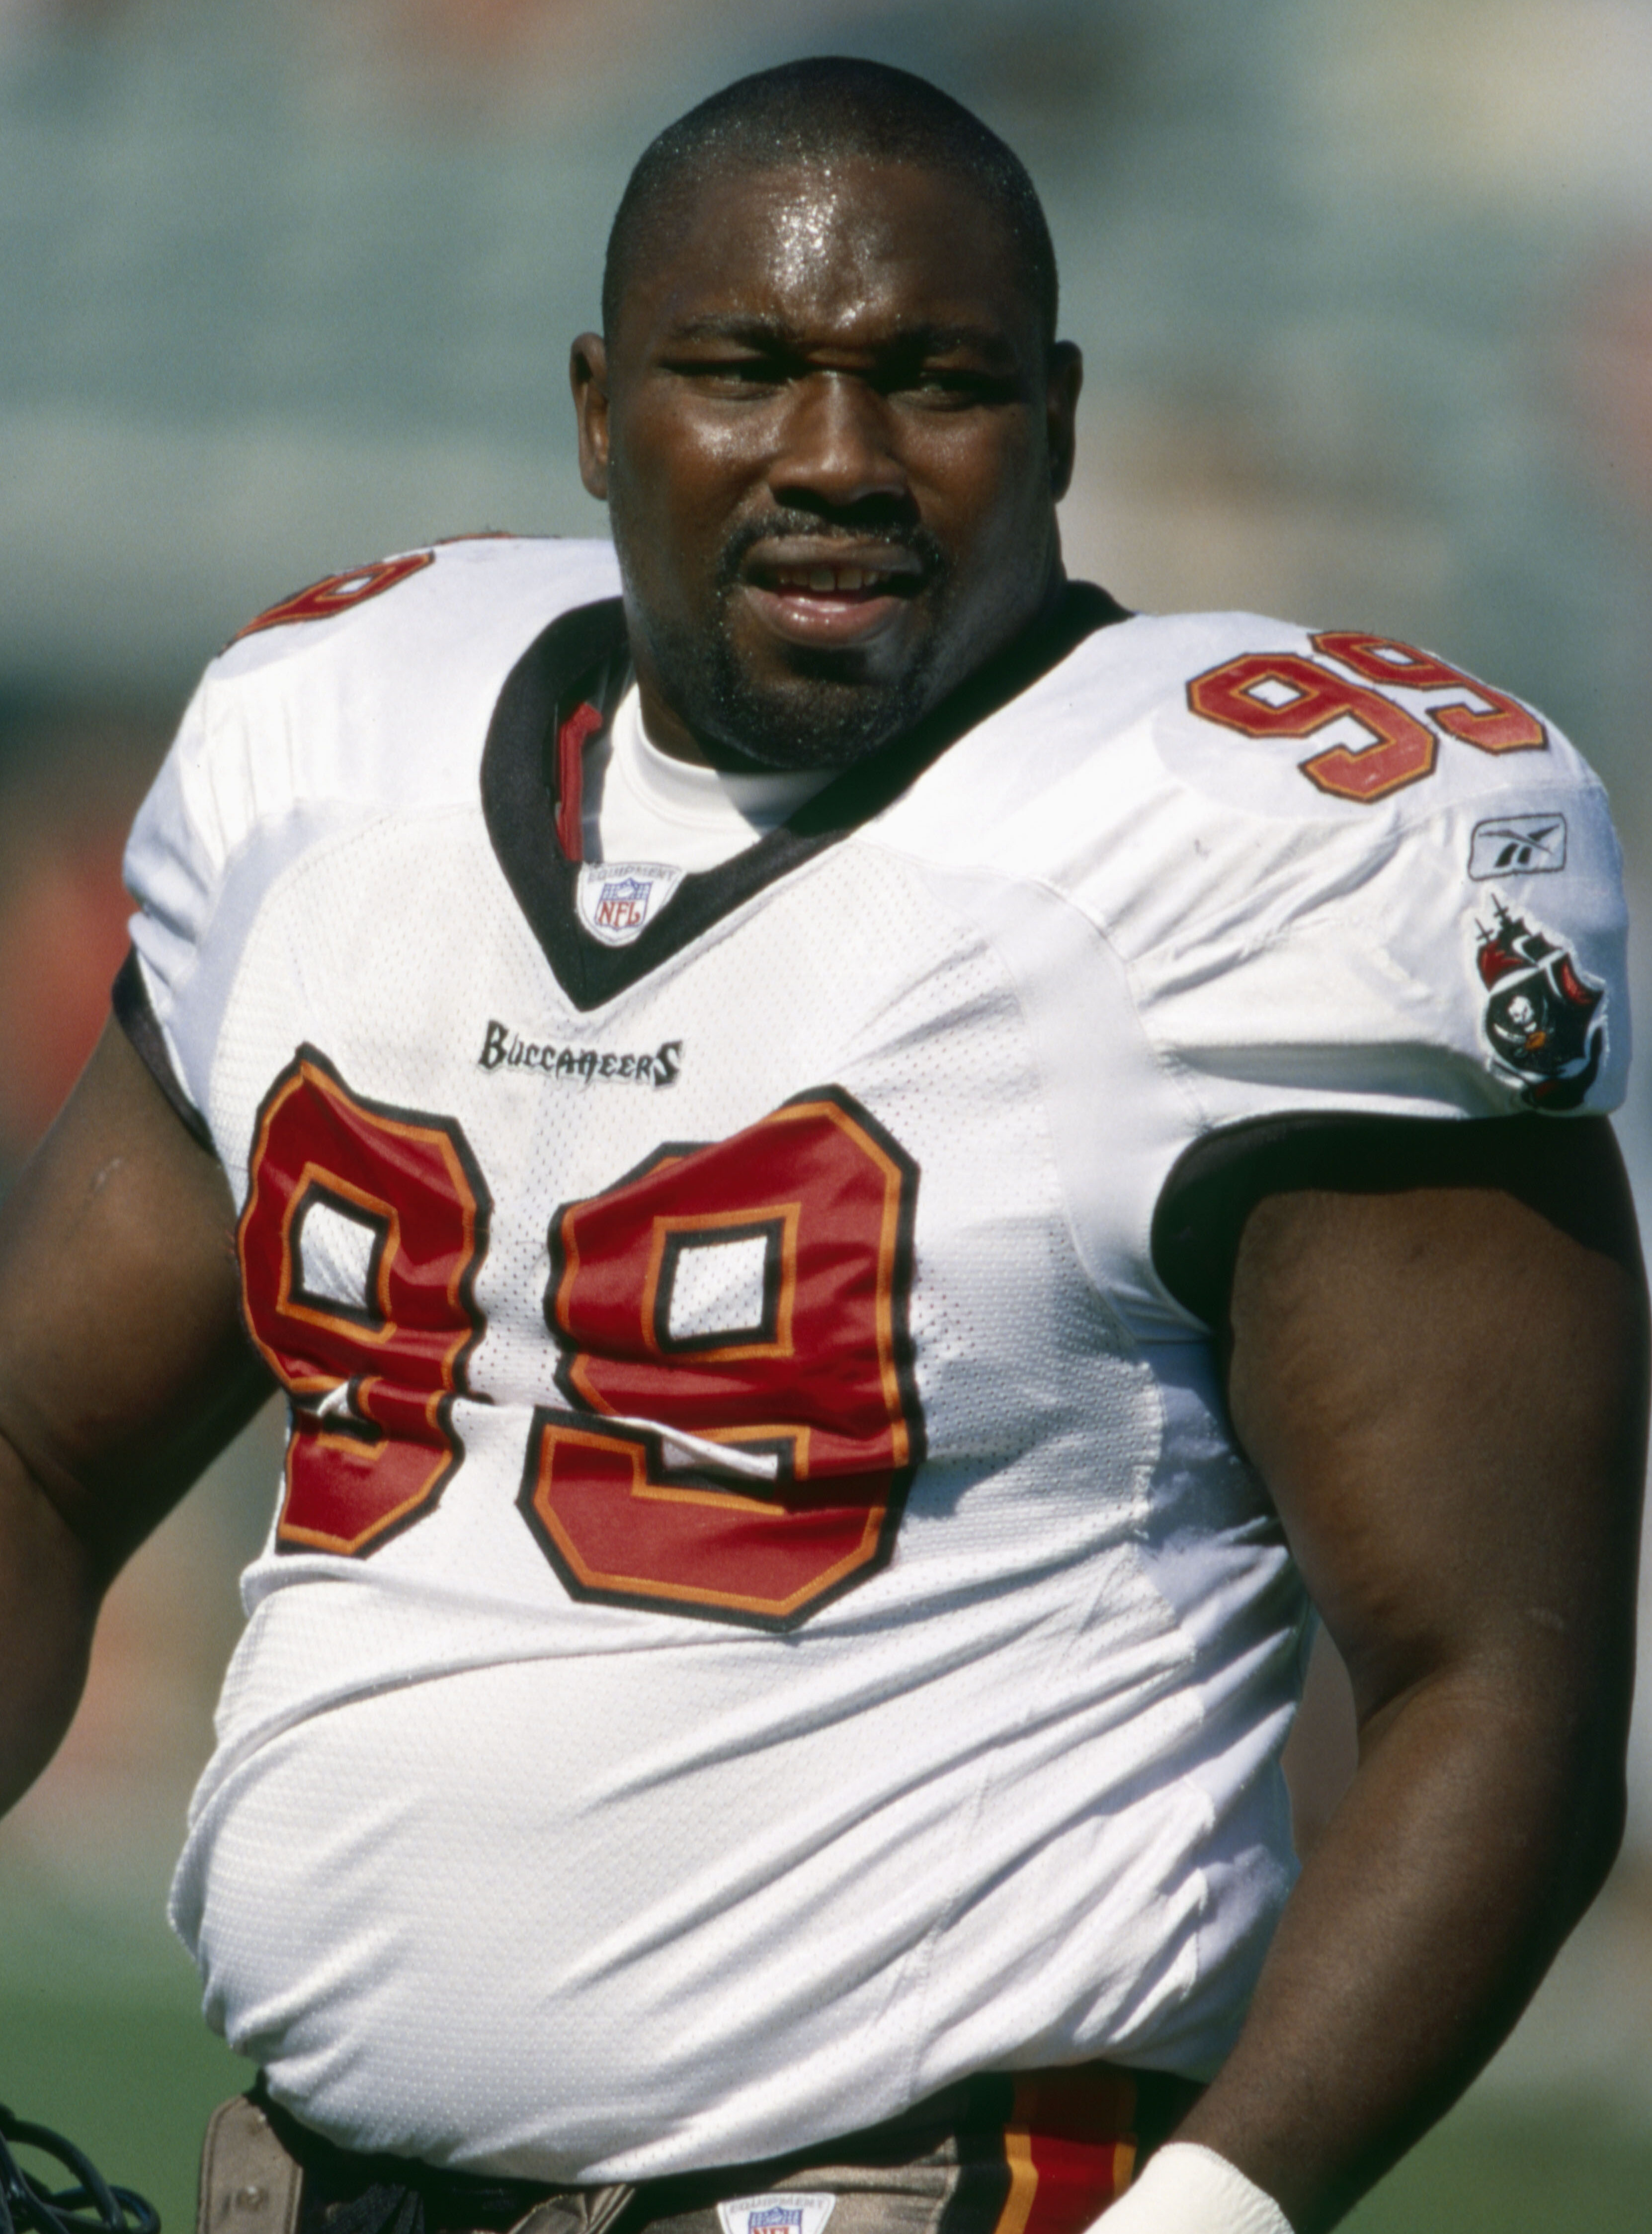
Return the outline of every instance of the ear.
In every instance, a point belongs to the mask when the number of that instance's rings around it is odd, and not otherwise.
[[[605,343],[601,336],[588,331],[577,337],[571,350],[570,380],[576,409],[580,474],[584,488],[596,499],[605,501],[608,492],[609,443],[609,401]]]
[[[1046,401],[1047,428],[1053,499],[1059,503],[1070,487],[1075,460],[1075,415],[1083,378],[1083,363],[1081,351],[1074,343],[1057,342],[1051,349],[1048,373]]]

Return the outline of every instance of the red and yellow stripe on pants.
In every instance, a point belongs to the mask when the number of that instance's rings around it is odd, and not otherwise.
[[[1079,2234],[1130,2185],[1136,2161],[1137,2084],[1132,2074],[1115,2067],[1094,2064],[1015,2076],[1012,2107],[1003,2132],[1003,2152],[1009,2172],[1009,2190],[992,2234]]]

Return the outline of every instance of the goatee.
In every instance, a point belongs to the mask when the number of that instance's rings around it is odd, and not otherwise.
[[[656,673],[670,677],[673,708],[703,746],[762,768],[795,771],[840,769],[853,765],[905,733],[932,705],[934,666],[946,632],[937,614],[918,652],[895,676],[874,680],[855,672],[862,656],[852,650],[794,649],[787,676],[759,683],[737,654],[729,608],[742,583],[741,562],[753,545],[768,538],[842,541],[842,526],[826,527],[812,513],[770,513],[735,532],[721,556],[714,620],[702,630],[656,624],[648,630]],[[858,542],[881,541],[919,561],[918,589],[932,604],[942,604],[950,569],[944,549],[921,524],[853,526]]]

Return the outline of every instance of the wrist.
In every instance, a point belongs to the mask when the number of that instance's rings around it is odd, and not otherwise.
[[[1092,2229],[1090,2234],[1293,2234],[1290,2224],[1276,2201],[1218,2153],[1198,2144],[1170,2142],[1155,2152],[1142,2175]]]

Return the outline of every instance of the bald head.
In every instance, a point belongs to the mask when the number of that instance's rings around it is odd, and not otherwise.
[[[668,127],[645,150],[631,175],[610,233],[602,297],[604,330],[612,338],[631,278],[669,253],[699,193],[714,177],[856,159],[910,163],[953,176],[996,217],[1010,239],[1047,350],[1054,343],[1057,314],[1057,276],[1053,245],[1038,194],[1020,158],[970,111],[924,79],[886,65],[850,58],[820,57],[787,64],[736,81]]]

